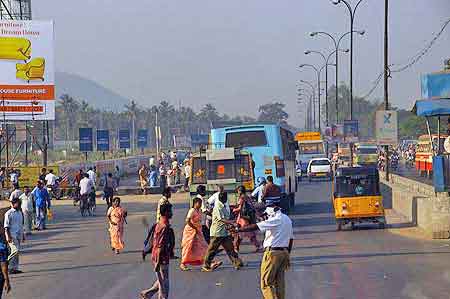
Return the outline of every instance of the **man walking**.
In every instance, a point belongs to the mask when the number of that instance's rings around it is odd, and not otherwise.
[[[34,197],[36,206],[36,224],[37,230],[42,230],[46,229],[46,221],[47,211],[51,206],[51,200],[49,194],[42,181],[38,181],[37,185],[34,189],[32,193]]]
[[[24,231],[25,235],[30,235],[32,230],[33,219],[34,211],[34,205],[35,207],[34,199],[29,187],[25,185],[24,190],[24,192],[19,198],[21,202],[21,207],[24,219]]]
[[[19,257],[20,247],[23,236],[23,224],[24,218],[21,210],[20,201],[18,197],[12,197],[11,200],[11,208],[5,213],[4,224],[6,240],[8,242],[11,252],[17,252],[11,259],[9,265],[9,273],[14,274],[19,274],[23,272],[19,270]]]
[[[139,294],[142,299],[149,299],[158,293],[158,299],[169,299],[169,289],[170,285],[169,280],[169,263],[170,259],[173,254],[174,242],[174,235],[173,230],[170,226],[170,220],[172,216],[172,205],[169,203],[165,203],[160,206],[160,218],[154,229],[153,236],[150,240],[151,244],[151,255],[155,273],[156,275],[156,280],[150,289],[144,290]]]
[[[241,232],[260,231],[265,232],[264,246],[265,250],[261,266],[261,290],[263,295],[263,299],[285,299],[285,272],[289,266],[290,254],[293,244],[293,232],[292,223],[289,217],[281,212],[278,201],[266,200],[267,207],[265,212],[268,216],[267,220],[241,228],[237,227],[236,232]]]
[[[234,250],[233,240],[228,231],[226,225],[230,225],[234,223],[233,221],[229,220],[230,216],[230,211],[226,208],[227,196],[226,192],[219,193],[219,200],[217,200],[214,206],[212,214],[212,224],[210,228],[210,234],[211,238],[206,255],[204,259],[204,264],[202,268],[202,272],[211,272],[220,266],[223,262],[213,262],[214,258],[218,252],[221,245],[224,248],[235,269],[238,270],[244,265],[242,261]]]

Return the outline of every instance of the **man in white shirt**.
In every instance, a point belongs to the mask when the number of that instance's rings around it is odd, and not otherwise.
[[[80,181],[80,196],[87,196],[92,192],[93,188],[93,183],[88,174],[84,174],[84,178]]]
[[[20,189],[18,185],[14,185],[14,189],[11,193],[9,197],[9,201],[12,202],[13,199],[17,199],[22,195],[22,191]]]
[[[33,211],[34,203],[34,198],[29,187],[25,185],[24,190],[24,192],[19,198],[21,202],[21,208],[23,213],[24,221],[24,229],[25,235],[27,235],[31,234],[32,228],[32,222],[34,215]]]
[[[189,181],[191,173],[191,166],[189,162],[190,161],[185,161],[184,171],[185,181],[184,187],[186,191],[189,186]]]
[[[19,270],[19,260],[20,244],[22,240],[23,236],[23,215],[21,210],[20,201],[18,197],[13,197],[11,203],[11,208],[5,213],[4,220],[4,224],[6,240],[10,247],[12,253],[17,248],[17,253],[11,259],[9,263],[9,272],[12,274],[19,274],[23,272]]]
[[[54,174],[52,169],[50,169],[48,174],[45,176],[45,180],[47,187],[52,187],[56,184],[57,176]]]
[[[263,196],[266,183],[266,179],[263,177],[259,177],[257,181],[258,183],[258,187],[255,188],[251,194],[252,197],[258,199],[258,203],[262,203]]]
[[[285,293],[285,272],[288,268],[290,263],[290,254],[293,244],[293,231],[292,222],[288,216],[282,213],[279,205],[279,201],[268,201],[266,210],[267,220],[241,228],[237,227],[236,232],[241,232],[260,231],[265,232],[265,239],[263,244],[265,251],[261,265],[261,290],[263,295],[263,299],[282,299],[286,298]]]
[[[89,178],[92,182],[94,187],[96,184],[96,173],[91,166],[87,172]]]

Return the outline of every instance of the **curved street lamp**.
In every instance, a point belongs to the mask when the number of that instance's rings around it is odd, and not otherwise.
[[[318,128],[320,132],[321,130],[321,121],[320,108],[321,110],[320,103],[321,105],[320,98],[321,93],[320,86],[320,75],[322,68],[319,70],[318,68],[311,64],[302,64],[298,67],[300,68],[309,67],[316,71],[317,77],[317,87],[318,95],[317,93],[318,103]],[[315,112],[314,114],[314,118],[315,118]],[[314,124],[315,124],[315,120],[314,119]],[[314,106],[315,108],[315,105]]]
[[[335,50],[335,62],[336,66],[335,79],[336,91],[335,98],[336,120],[337,123],[339,123],[339,115],[338,98],[339,92],[338,90],[339,86],[338,73],[339,59],[338,50],[342,52],[348,53],[350,50],[346,49],[345,51],[338,49],[340,48],[340,44],[343,38],[351,33],[350,31],[345,33],[342,35],[337,39],[329,33],[324,31],[318,31],[314,32],[311,32],[309,36],[314,37],[319,35],[323,35],[327,36],[333,41]],[[354,33],[358,33],[361,36],[365,34],[365,30],[353,30]]]
[[[353,9],[350,4],[345,0],[331,0],[331,2],[335,5],[341,4],[341,3],[345,4],[345,5],[349,11],[350,17],[350,36],[351,34],[350,41],[350,118],[352,121],[353,117],[353,36],[354,28],[353,30],[355,16],[357,9],[363,0],[359,0]]]
[[[309,100],[308,119],[309,124],[313,123],[313,125],[310,125],[309,128],[310,129],[314,127],[315,129],[315,122],[316,124],[315,117],[315,107],[314,103],[315,93],[315,88],[311,82],[304,80],[300,80],[299,83],[302,83],[306,85],[311,88],[311,91],[309,95]]]

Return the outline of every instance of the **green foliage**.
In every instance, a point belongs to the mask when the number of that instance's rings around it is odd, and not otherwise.
[[[287,120],[289,116],[287,112],[284,111],[286,104],[282,103],[276,101],[274,102],[262,105],[259,108],[260,116],[259,114],[258,121],[261,122],[265,122],[281,124],[285,125],[287,124]]]

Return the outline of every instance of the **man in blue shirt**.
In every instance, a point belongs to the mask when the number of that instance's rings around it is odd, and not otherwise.
[[[2,294],[4,289],[8,295],[9,291],[10,293],[11,287],[9,278],[8,265],[8,248],[7,243],[5,237],[3,228],[0,225],[0,280],[0,299],[2,298]]]
[[[51,206],[51,199],[47,190],[44,186],[44,184],[42,181],[38,181],[37,185],[33,191],[32,193],[35,199],[36,209],[36,226],[38,230],[41,230],[46,229],[45,224],[47,211]]]

